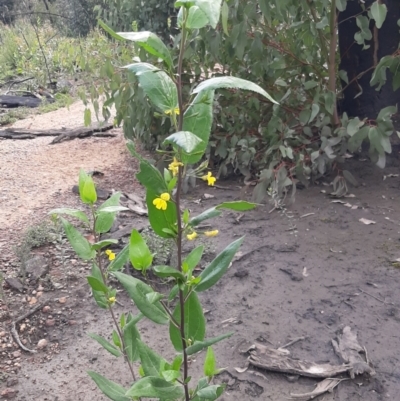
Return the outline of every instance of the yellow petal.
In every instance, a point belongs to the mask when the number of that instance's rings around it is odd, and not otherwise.
[[[161,199],[165,201],[169,201],[170,199],[170,194],[168,193],[162,193],[160,196]]]
[[[217,235],[218,235],[219,231],[217,230],[211,230],[213,231],[208,231],[204,232],[205,236],[209,237],[213,237]]]
[[[193,240],[197,237],[197,233],[195,232],[190,233],[192,234],[187,234],[188,241],[189,240]]]

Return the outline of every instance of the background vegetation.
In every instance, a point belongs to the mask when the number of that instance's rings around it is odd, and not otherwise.
[[[288,188],[294,188],[300,182],[305,185],[331,171],[335,171],[333,194],[340,196],[347,192],[347,183],[357,184],[349,171],[345,170],[345,160],[349,152],[357,152],[364,143],[372,161],[384,168],[387,154],[391,152],[391,136],[395,131],[390,117],[395,114],[399,93],[398,55],[400,10],[394,1],[328,0],[224,0],[222,18],[216,31],[205,28],[195,31],[189,39],[190,46],[185,55],[184,76],[186,94],[200,81],[212,75],[230,74],[254,81],[271,93],[281,104],[273,105],[256,96],[250,96],[234,90],[221,91],[216,97],[214,125],[207,155],[220,176],[235,173],[244,175],[246,184],[255,183],[254,200],[261,200],[269,191],[281,199]],[[0,82],[15,76],[35,75],[38,82],[58,81],[64,76],[79,80],[78,94],[86,101],[92,101],[100,114],[107,118],[112,105],[116,105],[118,125],[123,123],[125,136],[138,140],[149,149],[159,149],[163,140],[171,131],[168,119],[157,114],[140,88],[135,77],[120,68],[133,59],[158,63],[155,58],[130,43],[114,41],[95,27],[98,16],[116,31],[150,30],[158,33],[177,55],[180,37],[176,32],[177,18],[172,1],[150,0],[142,4],[141,0],[51,0],[18,2],[9,0],[0,0],[1,20],[8,26],[0,30]],[[20,22],[18,18],[28,18],[29,24]],[[99,98],[105,99],[104,108],[100,107]]]

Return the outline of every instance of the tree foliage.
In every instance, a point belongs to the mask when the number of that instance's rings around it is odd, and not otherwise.
[[[254,179],[257,183],[253,199],[261,201],[268,191],[279,198],[284,197],[288,187],[294,188],[299,181],[307,186],[311,180],[321,177],[333,168],[337,173],[341,185],[337,185],[334,194],[341,197],[347,190],[346,180],[354,182],[351,174],[344,170],[343,164],[348,153],[357,151],[365,140],[369,142],[370,158],[383,168],[385,164],[385,155],[391,151],[389,136],[394,132],[390,117],[397,109],[388,106],[374,119],[351,118],[345,113],[339,116],[337,106],[343,95],[342,85],[348,85],[347,71],[339,70],[338,33],[338,15],[346,9],[348,3],[356,0],[341,0],[334,2],[327,0],[310,1],[306,0],[232,0],[223,2],[223,12],[216,31],[209,28],[194,29],[188,39],[189,45],[185,52],[185,95],[201,81],[212,76],[233,75],[255,82],[272,94],[279,104],[272,104],[259,96],[248,95],[233,89],[223,89],[214,96],[215,117],[207,155],[218,168],[218,176],[236,172],[244,174],[246,183]],[[135,77],[131,73],[117,84],[113,72],[112,91],[106,91],[108,104],[115,103],[117,110],[117,121],[124,124],[125,134],[130,138],[138,139],[149,148],[158,148],[170,131],[169,120],[152,107]],[[361,46],[365,48],[371,45],[374,38],[373,32],[385,26],[386,5],[378,1],[370,1],[362,7],[362,12],[352,17],[359,28],[354,37],[354,47]],[[398,57],[394,54],[380,60],[372,81],[376,85],[384,81],[386,69],[397,72]],[[136,61],[157,60],[143,50],[136,50]],[[173,40],[173,49],[179,49],[180,35]]]

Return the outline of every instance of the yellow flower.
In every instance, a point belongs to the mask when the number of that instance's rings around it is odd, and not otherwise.
[[[213,186],[216,181],[216,178],[212,176],[212,173],[210,172],[208,172],[208,174],[201,177],[203,179],[201,180],[207,181],[209,186]]]
[[[110,297],[108,298],[108,302],[111,306],[112,305],[116,302],[116,297]]]
[[[106,250],[105,252],[108,257],[110,261],[114,260],[116,256],[115,253],[110,250]]]
[[[179,166],[183,166],[183,163],[179,162],[174,156],[173,162],[170,163],[168,168],[173,174],[173,176],[176,176],[178,174],[179,170]]]
[[[174,112],[175,115],[179,115],[180,113],[180,111],[179,107],[174,108],[176,109],[169,109],[163,112],[167,115],[171,115]]]
[[[194,230],[191,234],[187,234],[188,241],[189,240],[194,240],[197,236],[197,234]]]
[[[167,208],[167,201],[171,200],[170,199],[170,194],[168,193],[162,193],[160,196],[160,197],[154,199],[153,201],[153,205],[159,210],[166,210]]]
[[[219,231],[217,230],[211,230],[213,231],[208,231],[204,232],[205,236],[209,237],[213,237],[217,235],[218,235]]]

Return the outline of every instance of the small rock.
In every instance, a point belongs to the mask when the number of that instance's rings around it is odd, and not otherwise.
[[[51,307],[47,305],[43,307],[42,312],[47,313],[49,313],[51,311]]]
[[[7,381],[7,387],[11,387],[17,384],[18,382],[18,378],[14,377],[10,378]]]
[[[69,320],[68,323],[69,325],[73,326],[77,324],[77,321],[75,320]]]
[[[29,259],[26,263],[26,272],[31,275],[30,276],[30,281],[36,281],[41,277],[45,276],[48,272],[49,270],[49,266],[47,260],[42,256],[34,256],[33,258]]]
[[[18,392],[18,390],[11,388],[5,388],[0,394],[0,398],[3,399],[14,399]]]
[[[37,291],[43,291],[44,289],[44,287],[40,285],[39,285],[37,289]]]
[[[45,339],[41,339],[41,341],[40,339],[37,345],[37,349],[43,349],[47,347],[48,343],[49,342]]]
[[[43,294],[43,292],[42,291],[38,291],[36,295],[38,298],[42,296]]]
[[[29,302],[30,305],[33,305],[37,303],[37,298],[36,297],[32,297]]]
[[[235,277],[242,278],[246,277],[249,274],[247,270],[239,270],[234,273],[234,275]]]
[[[19,279],[10,277],[11,278],[6,278],[5,281],[9,287],[20,292],[22,292],[24,288],[24,287],[22,283]]]
[[[55,319],[47,319],[45,323],[46,326],[50,327],[54,326],[56,322]]]
[[[20,326],[20,331],[22,332],[26,330],[26,324],[24,323],[23,322]]]
[[[67,298],[66,297],[63,297],[59,298],[58,302],[61,304],[65,304],[67,302]]]
[[[14,351],[12,354],[14,358],[18,358],[21,357],[21,352],[19,351]]]

